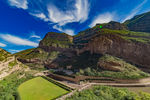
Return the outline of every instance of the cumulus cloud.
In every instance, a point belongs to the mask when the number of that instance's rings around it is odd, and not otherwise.
[[[38,43],[33,42],[29,40],[25,39],[15,36],[8,34],[0,34],[0,37],[4,40],[13,44],[17,45],[21,45],[28,46],[37,47],[38,45]]]
[[[124,20],[121,21],[123,22],[127,20],[130,19],[136,15],[140,10],[141,8],[148,0],[142,0],[144,1],[137,6],[136,5],[136,9],[135,7]]]
[[[93,27],[94,26],[98,23],[107,23],[113,20],[114,20],[114,14],[108,13],[103,13],[105,14],[101,14],[95,17],[91,24],[90,23],[89,27]]]
[[[0,47],[6,47],[6,44],[2,43],[0,43]]]
[[[8,2],[11,6],[15,6],[15,7],[24,9],[28,9],[28,4],[27,0],[8,0]]]

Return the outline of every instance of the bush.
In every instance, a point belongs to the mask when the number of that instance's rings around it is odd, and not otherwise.
[[[140,96],[141,100],[150,100],[150,94],[149,93],[141,92],[140,91]]]
[[[2,80],[0,82],[0,100],[17,100],[18,97],[18,100],[19,100],[19,95],[17,93],[17,89],[20,84],[34,77],[32,75],[28,73],[24,73],[23,71],[17,71],[19,72],[15,72],[11,74]],[[21,78],[17,78],[21,75],[24,74],[25,74],[25,76]]]
[[[125,89],[116,88],[112,87],[104,86],[95,86],[90,89],[84,90],[80,92],[77,92],[72,96],[66,99],[67,100],[143,100],[141,99],[140,99],[138,95]]]

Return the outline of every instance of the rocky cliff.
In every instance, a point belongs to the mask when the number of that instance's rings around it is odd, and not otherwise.
[[[22,51],[22,52],[15,54],[17,55],[19,60],[34,68],[36,67],[41,68],[45,67],[49,68],[64,67],[70,66],[75,67],[79,66],[80,67],[87,67],[83,65],[89,65],[91,66],[94,65],[96,66],[96,62],[97,60],[94,55],[96,54],[100,55],[98,57],[101,55],[107,54],[121,58],[133,64],[134,64],[138,65],[142,67],[149,68],[150,66],[150,61],[149,63],[150,57],[150,33],[129,31],[125,25],[117,22],[112,22],[104,24],[98,24],[94,27],[81,32],[73,37],[68,35],[64,33],[59,33],[51,32],[47,33],[43,40],[40,42],[39,47],[34,49]],[[91,54],[85,53],[86,52],[91,52]],[[96,59],[95,61],[94,61],[91,59]],[[102,28],[99,27],[102,26]],[[85,59],[87,60],[82,60]]]
[[[128,41],[124,39],[118,35],[108,34],[104,34],[106,35],[101,35],[97,37],[96,37],[89,42],[87,46],[82,49],[84,49],[91,52],[92,53],[108,54],[125,59],[125,60],[138,65],[149,68],[150,66],[150,61],[149,63],[150,57],[150,44],[146,44],[141,42],[134,42]]]
[[[68,35],[64,33],[60,33],[50,32],[46,34],[46,35],[42,41],[41,40],[38,48],[30,49],[23,51],[20,52],[15,54],[18,58],[18,60],[28,65],[32,68],[45,68],[43,67],[55,68],[59,66],[59,62],[60,63],[66,60],[75,55],[75,50],[73,48],[73,37]]]

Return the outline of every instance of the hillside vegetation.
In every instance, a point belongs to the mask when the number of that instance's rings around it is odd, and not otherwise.
[[[85,90],[84,90],[80,92],[77,92],[72,96],[66,99],[67,100],[150,100],[150,94],[142,92],[138,95],[134,93],[127,90],[128,89],[123,89],[111,87],[105,86],[95,86],[89,89]]]
[[[95,65],[98,65],[94,67],[95,66],[91,67],[90,65],[85,65],[89,67],[82,69],[80,69],[80,71],[76,73],[79,75],[84,75],[93,76],[108,77],[112,78],[125,79],[135,79],[144,78],[150,76],[150,75],[140,70],[135,66],[130,64],[119,58],[108,55],[103,55],[105,56],[100,57],[98,61]],[[85,64],[89,64],[87,63],[85,62]],[[79,67],[81,68],[83,67]]]
[[[0,61],[6,60],[6,57],[7,59],[10,55],[11,57],[10,53],[0,48]]]
[[[16,71],[3,79],[4,80],[0,80],[0,100],[15,100],[19,97],[17,91],[18,86],[22,83],[32,78],[33,78],[33,77],[32,73],[28,72],[24,72],[22,69],[22,71],[20,70],[21,71]]]

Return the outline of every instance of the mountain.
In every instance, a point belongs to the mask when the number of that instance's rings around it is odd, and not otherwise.
[[[75,55],[74,51],[75,52],[72,47],[73,47],[73,37],[68,35],[64,33],[60,33],[50,32],[46,34],[46,35],[42,41],[41,40],[38,48],[30,49],[23,51],[20,52],[15,54],[17,56],[18,60],[26,64],[32,68],[37,68],[52,67],[50,68],[54,67],[54,68],[59,65],[57,64],[60,63],[67,59],[71,59],[69,58]],[[63,59],[64,56],[66,59]]]
[[[150,34],[150,12],[146,12],[148,13],[144,13],[140,15],[138,15],[129,20],[125,21],[124,24],[128,26],[129,30],[143,32],[149,32]]]
[[[92,68],[97,69],[99,61],[100,58],[106,54],[111,55],[109,56],[117,57],[123,60],[127,63],[129,63],[137,66],[141,68],[149,68],[150,64],[149,59],[150,61],[150,56],[146,56],[150,54],[150,34],[148,33],[140,32],[136,32],[127,30],[126,26],[123,24],[116,22],[109,22],[111,23],[101,24],[97,24],[95,27],[87,29],[87,30],[79,32],[80,33],[72,37],[64,33],[59,33],[51,32],[47,33],[43,40],[40,42],[39,47],[32,49],[23,51],[19,53],[15,54],[17,56],[18,60],[34,69],[53,68],[62,68],[66,69],[69,68],[73,70],[85,69],[89,67]],[[111,65],[108,61],[108,65],[112,66],[113,66],[112,62]],[[101,25],[104,28],[100,28]],[[102,67],[103,66],[99,67],[101,69]]]

